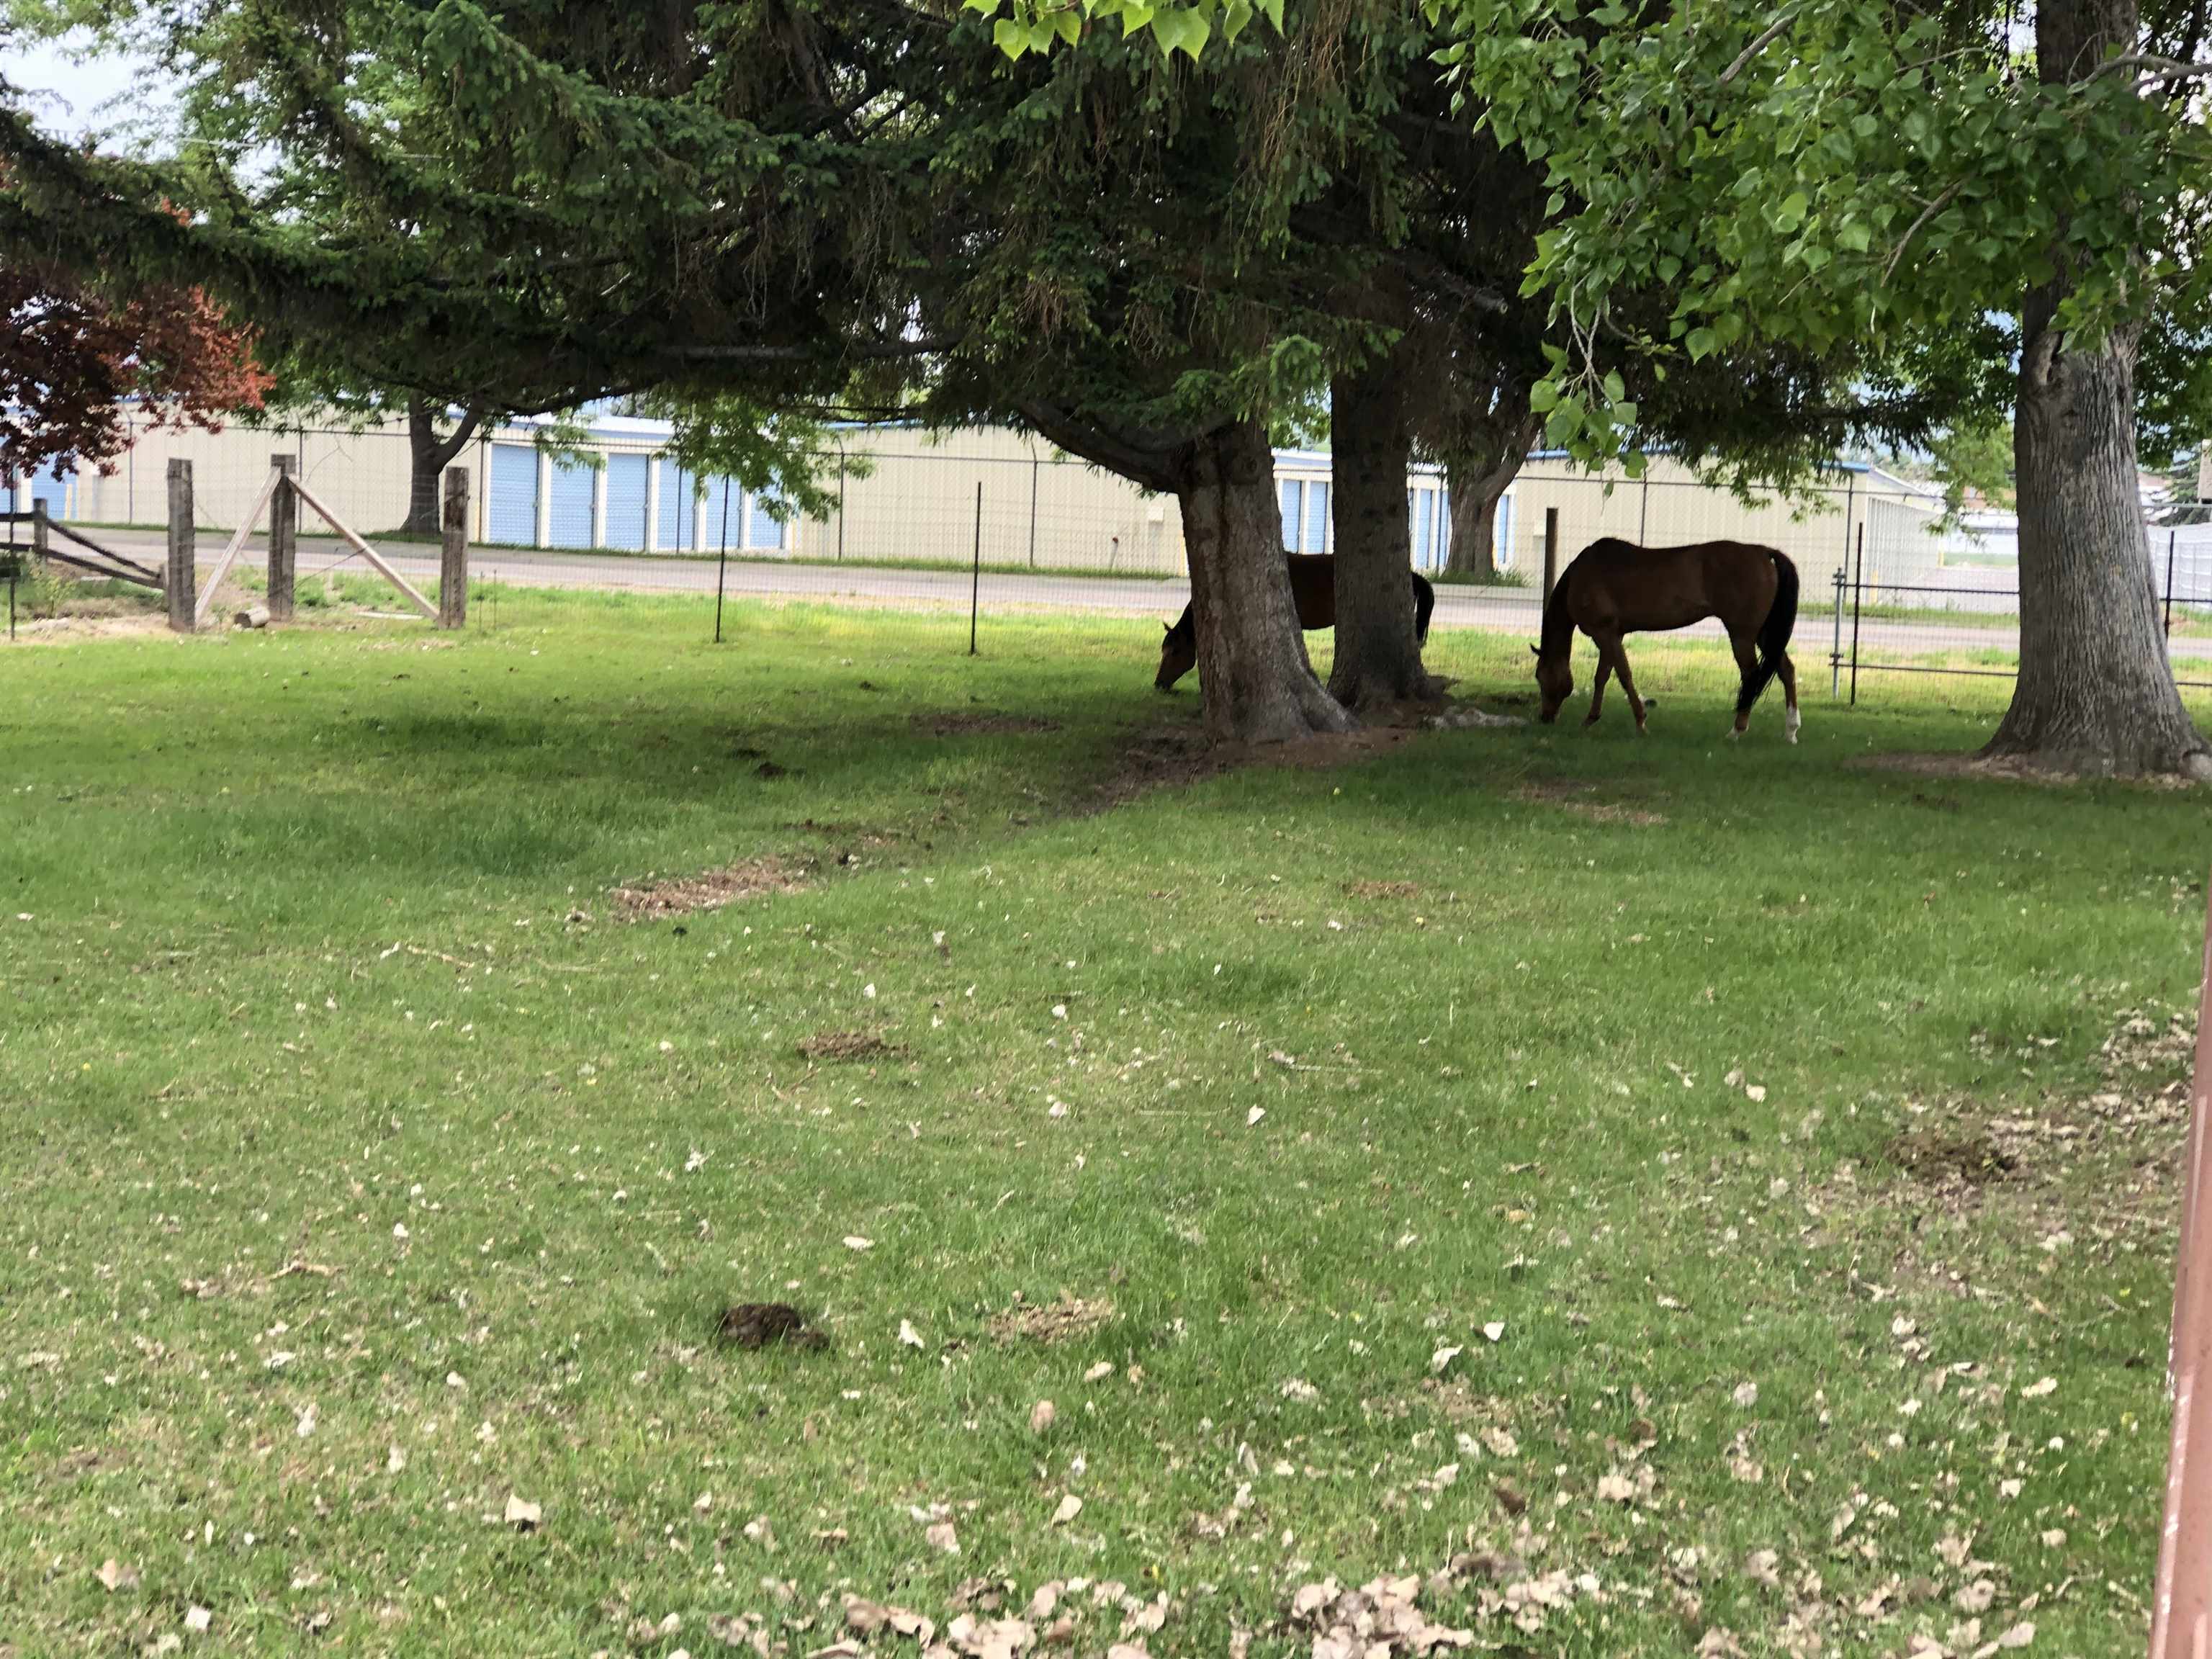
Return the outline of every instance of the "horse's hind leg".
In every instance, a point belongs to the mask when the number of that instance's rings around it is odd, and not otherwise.
[[[1733,727],[1728,735],[1732,738],[1741,737],[1747,728],[1749,714],[1755,698],[1754,686],[1757,683],[1758,661],[1754,635],[1731,633],[1731,646],[1740,674],[1740,690]]]
[[[1778,671],[1785,695],[1785,731],[1788,741],[1793,744],[1797,742],[1802,720],[1799,709],[1793,661],[1785,650],[1778,659]]]
[[[1620,631],[1608,630],[1591,635],[1598,647],[1597,689],[1601,694],[1608,672],[1618,679],[1624,695],[1628,699],[1639,735],[1647,730],[1646,705],[1636,691]],[[1598,699],[1595,694],[1589,720],[1594,722],[1598,715]]]

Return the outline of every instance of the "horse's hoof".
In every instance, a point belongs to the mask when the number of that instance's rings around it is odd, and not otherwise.
[[[1724,733],[1725,739],[1732,742],[1739,739],[1743,736],[1743,732],[1741,729],[1732,727]]]

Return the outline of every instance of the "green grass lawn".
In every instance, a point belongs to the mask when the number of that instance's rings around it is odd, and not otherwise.
[[[1057,1584],[1073,1653],[1310,1653],[1300,1587],[1432,1573],[1421,1607],[1487,1650],[1535,1656],[1907,1652],[1913,1640],[2089,1658],[2139,1648],[2154,1551],[2185,1047],[2201,938],[2207,815],[2200,795],[2112,787],[2044,788],[1868,767],[1882,751],[1965,749],[1988,731],[2002,684],[1898,684],[1848,712],[1808,666],[1803,744],[1784,746],[1775,706],[1727,744],[1728,681],[1696,650],[1638,649],[1644,679],[1671,690],[1640,743],[1617,699],[1607,725],[1431,733],[1340,767],[1264,766],[1141,790],[1180,764],[1197,703],[1150,690],[1155,623],[991,623],[970,661],[964,620],[734,605],[719,651],[693,602],[504,595],[495,629],[442,638],[406,624],[21,645],[0,661],[0,1652],[471,1654],[818,1652],[847,1637],[843,1595],[989,1621]],[[739,864],[794,884],[709,911],[628,921],[611,891]],[[832,1346],[741,1352],[714,1340],[726,1304],[796,1304]],[[1452,633],[1436,653],[1465,692],[1525,694],[1523,641]],[[858,1059],[801,1055],[835,1032],[882,1040]]]

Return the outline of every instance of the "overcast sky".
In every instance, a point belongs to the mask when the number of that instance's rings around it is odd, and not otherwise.
[[[79,60],[69,45],[24,45],[0,43],[0,77],[23,91],[34,117],[49,131],[72,137],[94,131],[109,131],[160,114],[169,106],[173,94],[167,76],[152,62],[126,56],[102,56]]]

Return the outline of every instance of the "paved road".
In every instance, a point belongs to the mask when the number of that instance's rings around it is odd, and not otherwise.
[[[971,595],[969,573],[747,560],[729,562],[726,591],[733,598],[779,598],[918,609],[967,608]],[[471,551],[472,575],[523,586],[585,587],[618,591],[713,593],[718,565],[712,558],[600,555],[485,546]],[[1116,577],[984,572],[980,581],[983,611],[1087,612],[1172,618],[1188,600],[1188,586],[1182,578]],[[1860,623],[1861,663],[1965,651],[2017,652],[2015,629],[1869,618]],[[1536,636],[1539,609],[1533,589],[1438,586],[1433,625]],[[372,574],[356,552],[336,539],[301,537],[297,562],[303,579],[329,568]],[[164,553],[160,535],[142,532],[94,532],[98,539],[140,562],[159,567]],[[410,580],[436,579],[438,558],[416,544],[394,544],[379,550]],[[1808,674],[1815,655],[1824,659],[1834,636],[1832,619],[1809,617],[1799,629],[1799,653]],[[2212,660],[2212,638],[2182,637],[2171,641],[2175,658]],[[201,569],[210,568],[223,540],[204,531],[198,548]],[[265,558],[265,543],[257,536],[240,562],[257,565]],[[1686,631],[1693,637],[1721,637],[1717,623],[1707,623]]]

